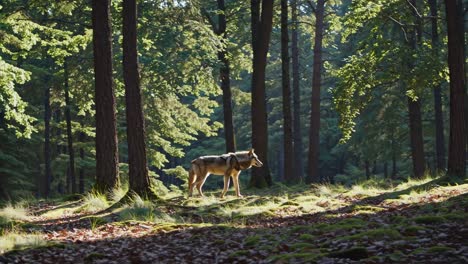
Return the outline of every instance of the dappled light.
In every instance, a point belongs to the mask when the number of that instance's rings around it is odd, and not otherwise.
[[[324,264],[363,263],[468,263],[468,99],[467,86],[468,0],[355,0],[349,1],[307,0],[70,0],[66,1],[10,0],[0,2],[0,264],[82,264],[148,264],[152,263],[203,264],[311,263]]]
[[[60,201],[40,204],[34,207],[22,207],[31,213],[12,217],[9,212],[11,205],[1,210],[2,224],[5,229],[0,242],[5,261],[44,261],[48,258],[64,261],[84,260],[105,262],[114,260],[148,262],[169,262],[175,259],[183,262],[202,261],[240,261],[253,262],[302,261],[307,262],[328,259],[343,259],[374,261],[416,261],[427,259],[436,261],[448,260],[459,262],[468,256],[463,247],[466,228],[468,193],[468,184],[454,185],[437,185],[437,178],[423,181],[411,181],[396,185],[390,189],[363,184],[350,187],[323,185],[276,186],[260,195],[250,188],[242,199],[230,195],[223,199],[214,197],[220,193],[209,193],[208,197],[178,200],[174,198],[158,202],[152,202],[135,196],[131,202],[110,212],[82,215],[82,208],[94,202],[85,196],[78,202],[70,202],[65,206],[56,206]]]

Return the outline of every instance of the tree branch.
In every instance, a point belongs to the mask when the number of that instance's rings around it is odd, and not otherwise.
[[[216,24],[213,19],[205,8],[202,8],[201,11],[202,15],[207,19],[209,23],[212,27],[213,31],[218,35],[219,31],[219,29],[218,29]]]
[[[402,30],[406,41],[409,41],[407,37],[407,34],[405,28],[406,25],[395,19],[391,16],[389,16],[390,19],[399,25]]]

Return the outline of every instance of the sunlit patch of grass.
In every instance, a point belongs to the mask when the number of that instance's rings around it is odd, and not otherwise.
[[[353,185],[350,190],[344,193],[343,192],[343,197],[349,197],[353,198],[360,199],[381,194],[384,191],[373,186]]]
[[[133,195],[131,199],[129,204],[125,205],[119,213],[120,219],[124,221],[134,220],[137,221],[147,221],[155,223],[173,223],[177,221],[174,218],[167,214],[157,209],[154,204],[150,201],[142,199],[139,195]]]
[[[374,214],[385,210],[384,208],[375,206],[365,205],[357,205],[353,207],[353,212],[359,214]]]
[[[220,203],[220,198],[213,195],[208,195],[210,196],[200,197],[194,197],[190,198],[186,201],[184,203],[185,206],[198,206],[196,207],[208,206]],[[229,197],[224,198],[224,201],[226,201],[232,200],[237,198],[227,196]]]
[[[109,207],[109,203],[107,200],[106,195],[98,192],[93,191],[86,194],[83,198],[83,204],[82,206],[78,208],[77,212],[95,212],[103,210]]]
[[[255,205],[238,207],[231,208],[227,207],[228,208],[223,208],[222,211],[227,217],[234,217],[232,218],[239,217],[247,216],[260,215],[267,215],[274,216],[273,210],[278,208],[280,207],[280,203],[272,202],[273,201],[269,201],[267,202],[259,205]]]
[[[424,177],[419,179],[411,178],[410,178],[405,182],[399,184],[395,187],[395,191],[405,190],[412,187],[425,184],[435,179],[429,175],[427,175]]]
[[[40,234],[30,234],[14,232],[7,232],[0,236],[0,254],[3,254],[7,252],[12,250],[30,248],[34,247],[45,246],[47,243]]]
[[[110,195],[110,200],[112,203],[116,203],[118,202],[126,195],[128,188],[124,187],[126,186],[121,186],[121,187],[113,189]]]
[[[1,222],[9,222],[15,220],[19,220],[21,221],[28,220],[29,216],[26,208],[22,206],[18,205],[7,204],[6,206],[0,209],[0,218],[4,219],[0,221]]]
[[[336,188],[336,186],[334,186],[327,184],[322,184],[320,185],[315,185],[316,190],[315,192],[316,196],[320,197],[329,198],[333,197],[337,195]]]
[[[51,210],[41,215],[42,216],[51,219],[59,218],[66,215],[73,213],[76,209],[77,211],[79,207],[73,209],[67,208],[62,208],[54,210]]]

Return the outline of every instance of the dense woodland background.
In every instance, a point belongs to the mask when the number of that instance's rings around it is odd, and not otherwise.
[[[190,161],[198,156],[254,148],[267,166],[242,173],[243,186],[265,187],[275,182],[299,183],[326,182],[349,185],[372,177],[395,179],[448,173],[452,177],[464,177],[466,173],[466,138],[467,106],[466,77],[467,1],[408,0],[352,1],[317,0],[247,1],[220,0],[216,1],[122,1],[77,1],[8,0],[0,2],[0,200],[29,196],[49,197],[69,193],[84,193],[93,187],[104,191],[122,183],[139,194],[153,188],[156,194],[184,187]],[[219,186],[221,178],[211,177],[207,185]]]

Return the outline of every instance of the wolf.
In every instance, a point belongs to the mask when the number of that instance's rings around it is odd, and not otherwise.
[[[224,187],[220,197],[223,198],[228,190],[230,182],[230,177],[232,177],[237,197],[242,197],[240,191],[238,178],[241,171],[246,170],[253,166],[260,167],[264,164],[259,160],[258,156],[254,153],[254,149],[250,149],[249,151],[232,152],[217,156],[202,156],[191,161],[191,167],[189,171],[188,190],[188,196],[191,197],[195,186],[202,197],[204,197],[202,190],[203,185],[210,174],[220,175],[224,176]]]

